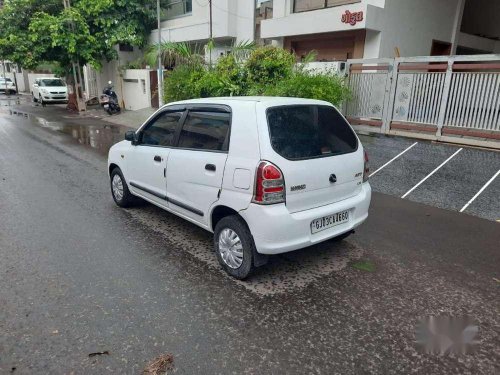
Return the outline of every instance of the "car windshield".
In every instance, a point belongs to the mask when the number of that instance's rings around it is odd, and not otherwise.
[[[61,79],[41,79],[39,85],[42,87],[62,87],[66,86]]]
[[[357,138],[349,125],[336,109],[329,106],[307,105],[292,105],[288,106],[272,107],[267,110],[267,116],[272,148],[280,155],[291,160],[296,160],[330,156],[348,153],[357,150],[358,143]]]

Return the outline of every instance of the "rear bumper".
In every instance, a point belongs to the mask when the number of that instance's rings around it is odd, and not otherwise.
[[[353,197],[328,205],[304,211],[293,213],[289,213],[285,205],[281,204],[265,206],[251,204],[247,209],[240,212],[241,216],[245,219],[253,235],[257,251],[263,254],[277,254],[292,251],[316,244],[353,230],[367,219],[371,196],[371,188],[369,183],[364,183],[360,193]],[[346,210],[350,210],[350,217],[348,222],[335,226],[314,234],[311,233],[310,225],[313,220]]]

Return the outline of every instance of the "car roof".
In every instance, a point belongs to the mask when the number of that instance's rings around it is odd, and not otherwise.
[[[298,105],[302,104],[317,105],[332,105],[325,101],[311,99],[288,97],[257,96],[235,96],[233,97],[220,97],[202,98],[179,101],[166,104],[166,105],[183,104],[223,104],[230,105],[234,103],[239,103],[243,102],[252,103],[261,103],[267,107],[285,105]]]

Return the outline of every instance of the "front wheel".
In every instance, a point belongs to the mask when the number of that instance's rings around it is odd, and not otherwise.
[[[238,279],[242,280],[248,277],[253,270],[253,254],[255,250],[255,244],[251,233],[248,227],[242,218],[236,215],[223,217],[216,225],[214,233],[214,248],[218,261],[226,272],[230,275]]]
[[[110,182],[112,195],[114,200],[117,205],[124,208],[129,207],[133,204],[134,196],[130,192],[127,185],[122,173],[118,167],[111,172],[110,178]]]
[[[39,99],[38,100],[43,107],[47,106],[46,105],[46,103],[43,99],[41,95],[39,95]]]

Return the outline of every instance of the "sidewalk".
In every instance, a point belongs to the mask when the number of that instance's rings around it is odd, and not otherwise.
[[[155,108],[146,108],[134,111],[124,110],[120,114],[111,116],[108,115],[102,111],[101,119],[108,122],[115,124],[129,127],[133,128],[137,128],[144,123],[146,119],[152,115],[157,109]]]
[[[8,98],[0,97],[1,106],[7,109],[22,113],[26,113],[49,121],[58,121],[63,122],[69,119],[78,121],[78,119],[91,119],[93,118],[102,120],[112,124],[124,126],[136,129],[143,124],[145,120],[155,112],[156,108],[146,108],[135,111],[124,110],[119,114],[111,116],[104,111],[101,106],[94,106],[88,107],[86,111],[78,112],[67,110],[65,105],[59,104],[43,107],[37,103],[33,103],[29,95],[22,93],[19,95]]]

